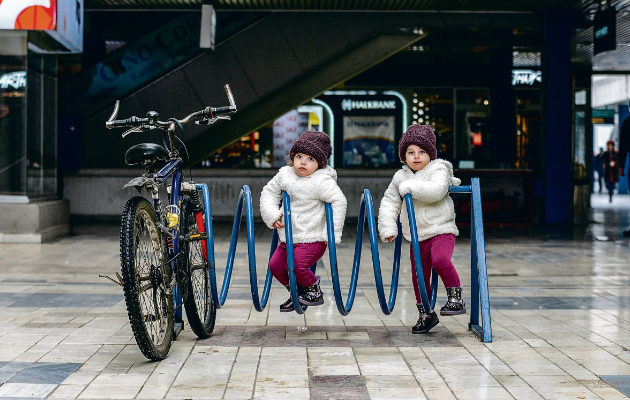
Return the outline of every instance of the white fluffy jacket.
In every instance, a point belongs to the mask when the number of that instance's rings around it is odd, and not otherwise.
[[[384,195],[379,208],[378,228],[382,240],[397,235],[398,231],[396,221],[400,213],[402,228],[404,238],[411,241],[410,230],[406,203],[402,197],[407,194],[412,194],[419,242],[441,234],[459,234],[455,221],[454,204],[448,193],[450,185],[459,186],[462,180],[453,177],[453,168],[450,162],[440,159],[434,159],[423,169],[415,173],[405,164],[401,170],[397,171]]]
[[[273,223],[281,217],[284,224],[283,209],[280,205],[282,198],[282,191],[286,191],[290,197],[293,243],[308,243],[328,241],[325,208],[325,203],[330,203],[332,207],[336,243],[340,244],[347,206],[347,201],[343,193],[337,184],[337,172],[329,166],[319,169],[307,177],[301,177],[296,174],[292,166],[284,166],[263,189],[260,200],[260,211],[263,220],[268,227],[273,229]],[[278,229],[280,241],[286,243],[285,229]]]

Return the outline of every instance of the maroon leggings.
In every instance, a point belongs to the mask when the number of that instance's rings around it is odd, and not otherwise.
[[[454,248],[455,240],[455,235],[451,234],[442,234],[419,242],[424,279],[427,296],[430,297],[431,289],[430,280],[432,268],[434,268],[444,284],[448,288],[461,286],[459,277],[451,259]],[[410,254],[414,289],[417,305],[422,303],[418,284],[412,245],[410,245]]]
[[[310,286],[316,283],[317,279],[310,269],[310,267],[322,258],[326,250],[327,242],[315,242],[313,243],[306,243],[294,244],[294,258],[296,278],[298,284],[304,287]],[[289,285],[286,243],[281,243],[275,251],[269,263],[269,267],[273,275],[281,284],[285,286]]]

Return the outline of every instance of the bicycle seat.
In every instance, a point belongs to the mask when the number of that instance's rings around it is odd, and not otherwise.
[[[134,165],[140,163],[145,164],[149,163],[152,164],[158,160],[165,161],[169,159],[168,152],[161,145],[150,143],[143,143],[141,144],[135,145],[128,149],[125,155],[125,162],[129,165]]]

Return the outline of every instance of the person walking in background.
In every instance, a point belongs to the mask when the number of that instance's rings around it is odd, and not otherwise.
[[[600,147],[599,152],[594,158],[594,162],[593,164],[594,170],[597,174],[597,180],[599,189],[598,190],[599,193],[602,193],[603,189],[603,179],[604,173],[603,164],[603,160],[601,157],[604,152],[604,148]]]
[[[609,193],[609,201],[611,204],[616,184],[619,180],[618,152],[614,150],[614,141],[610,140],[607,143],[607,151],[601,154],[601,159],[603,163],[604,175],[604,179],[607,189]]]

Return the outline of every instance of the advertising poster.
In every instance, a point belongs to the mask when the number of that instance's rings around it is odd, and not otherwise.
[[[15,29],[24,30],[52,30],[56,29],[57,13],[57,0],[0,0],[0,29],[4,29],[11,30]]]
[[[344,166],[355,166],[374,167],[395,162],[395,116],[343,116],[344,158]]]
[[[83,50],[83,37],[84,11],[83,0],[53,0],[57,2],[57,25],[55,30],[48,32],[48,34],[65,47],[72,53],[81,53]]]
[[[80,53],[83,49],[83,21],[84,17],[83,0],[0,0],[0,30],[43,30],[66,49],[61,50],[48,48],[42,50],[53,53]]]
[[[307,130],[309,122],[309,113],[301,113],[296,110],[292,110],[274,121],[273,128],[273,167],[278,168],[286,165],[291,147],[302,133]]]

